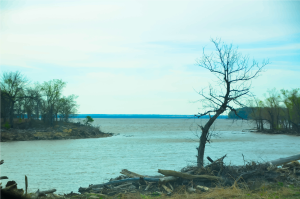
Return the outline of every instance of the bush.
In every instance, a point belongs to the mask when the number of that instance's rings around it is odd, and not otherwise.
[[[87,116],[86,119],[87,120],[84,120],[85,125],[90,126],[88,125],[92,125],[90,124],[94,121],[92,117],[91,116]]]

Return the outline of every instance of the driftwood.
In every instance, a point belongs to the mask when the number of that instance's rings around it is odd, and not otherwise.
[[[33,198],[37,198],[41,196],[46,196],[46,194],[53,193],[57,190],[55,189],[54,189],[43,191],[39,191],[39,188],[36,193],[31,197]]]
[[[25,192],[26,190],[25,194],[27,195],[28,184],[28,180],[26,174],[25,176]]]
[[[8,177],[6,176],[2,176],[1,175],[0,180],[4,179],[8,179]]]
[[[290,156],[285,158],[275,159],[277,160],[269,161],[268,164],[270,164],[272,166],[277,166],[293,161],[300,160],[300,154],[298,154],[296,155]]]
[[[56,192],[56,189],[50,189],[52,190],[48,190],[39,192],[40,194],[40,195],[52,193]]]
[[[171,170],[160,170],[159,168],[158,172],[166,176],[171,176],[178,177],[186,179],[194,179],[196,178],[206,180],[221,180],[221,178],[219,177],[207,175],[193,175],[185,173],[173,171]]]
[[[209,191],[209,188],[204,186],[197,185],[197,188],[202,191]]]
[[[177,180],[179,178],[172,176],[165,176],[167,177],[160,178],[159,181],[161,183],[163,183]]]
[[[207,159],[212,163],[215,162],[208,156],[207,155]]]
[[[172,193],[172,190],[166,186],[164,185],[161,186],[166,190],[168,194]]]
[[[187,190],[188,192],[192,193],[196,191],[197,190],[192,187],[188,187]]]
[[[234,184],[235,186],[237,182],[243,177],[244,180],[248,178],[249,176],[250,178],[250,174],[251,175],[258,171],[257,169],[251,171],[244,173],[243,173],[235,180]]]
[[[148,183],[147,187],[145,188],[145,192],[146,191],[151,187],[152,183]]]
[[[146,176],[140,175],[138,174],[130,171],[126,169],[123,169],[120,173],[125,175],[131,178],[140,177],[144,177]]]
[[[84,192],[94,189],[101,188],[107,185],[118,184],[118,183],[131,182],[135,182],[140,181],[141,178],[130,178],[126,179],[113,181],[106,183],[101,184],[93,185],[87,188],[80,187],[79,190],[79,192]],[[159,182],[159,178],[143,178],[143,180],[151,182]]]
[[[132,183],[128,183],[124,184],[114,187],[116,189],[122,188],[128,186],[132,185]]]
[[[296,155],[291,156],[284,158],[282,158],[271,161],[270,161],[266,164],[268,164],[271,166],[267,169],[272,169],[277,168],[276,166],[282,165],[288,163],[292,161],[295,161],[300,159],[300,154],[298,154]],[[245,180],[245,179],[249,178],[249,177],[259,171],[256,169],[248,172],[243,173],[235,180],[234,184],[235,186],[237,182],[242,178]],[[282,167],[281,170],[283,170]],[[294,172],[295,174],[295,171]]]
[[[16,188],[17,188],[17,183],[14,183],[14,184],[7,186],[2,190],[9,190],[13,188],[13,189]]]

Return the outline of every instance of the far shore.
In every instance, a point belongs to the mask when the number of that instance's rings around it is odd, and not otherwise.
[[[95,126],[87,126],[79,123],[69,122],[55,122],[53,126],[45,126],[42,121],[38,120],[23,120],[23,122],[16,123],[14,128],[7,129],[2,126],[1,129],[1,142],[19,141],[42,140],[58,140],[73,139],[96,138],[101,138],[110,137],[114,135],[120,133],[117,128],[115,133],[114,126],[110,129],[105,129],[114,132],[114,133],[105,133]],[[287,135],[300,136],[300,133],[293,131],[288,131],[280,130],[274,131],[267,129],[260,131],[256,129],[255,121],[247,120],[221,119],[217,119],[211,128],[211,131],[236,131],[251,132],[267,134],[273,135],[274,134],[280,134]],[[209,120],[207,119],[200,119],[202,120],[197,120],[196,124],[203,125]],[[139,120],[152,120],[149,118],[139,118]],[[115,118],[106,118],[113,121]],[[99,118],[95,118],[96,120]]]

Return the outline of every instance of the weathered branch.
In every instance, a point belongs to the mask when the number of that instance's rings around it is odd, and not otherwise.
[[[127,178],[129,179],[118,180],[105,183],[101,184],[93,185],[87,188],[80,187],[79,190],[79,192],[85,192],[95,188],[100,188],[106,186],[104,185],[109,185],[121,183],[126,182],[135,182],[140,181],[140,178]],[[146,181],[153,182],[159,182],[160,179],[158,178],[142,178]]]
[[[293,161],[300,160],[300,154],[295,155],[284,158],[282,158],[274,160],[268,162],[268,164],[272,165],[277,166]]]
[[[8,177],[6,176],[2,176],[1,175],[0,180],[4,179],[8,179]]]
[[[9,190],[13,188],[16,188],[17,187],[17,183],[16,183],[14,184],[13,184],[4,188],[3,190]]]
[[[132,178],[139,177],[145,177],[145,176],[132,172],[126,169],[123,169],[120,173]]]
[[[195,178],[199,179],[215,181],[217,180],[221,180],[221,178],[215,176],[203,175],[193,175],[185,173],[173,171],[171,170],[160,170],[159,168],[158,172],[166,176],[170,176],[179,177],[185,179],[195,179]]]
[[[56,192],[56,189],[54,189],[43,191],[39,191],[39,188],[37,191],[31,198],[39,198],[41,196],[45,196],[47,194]]]

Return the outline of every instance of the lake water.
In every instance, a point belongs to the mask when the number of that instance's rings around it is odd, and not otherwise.
[[[25,187],[24,175],[27,175],[29,183],[29,191],[43,190],[55,188],[60,193],[77,192],[80,186],[86,187],[90,184],[97,184],[105,182],[111,178],[119,176],[122,169],[126,169],[144,175],[158,175],[157,169],[179,170],[186,166],[195,164],[197,151],[199,129],[198,124],[203,124],[208,120],[180,119],[106,119],[98,118],[94,123],[101,126],[102,131],[115,133],[120,135],[107,138],[66,140],[32,141],[24,141],[1,143],[1,158],[5,162],[0,167],[2,176],[8,176],[10,180],[16,180],[20,189]],[[239,121],[235,122],[225,119],[219,119],[212,129],[217,136],[212,138],[211,144],[207,144],[205,155],[215,159],[227,154],[225,160],[226,164],[243,164],[242,153],[247,161],[267,161],[300,153],[300,136],[270,135],[241,131],[245,129],[252,129],[255,124]],[[0,181],[5,185],[8,180]]]

